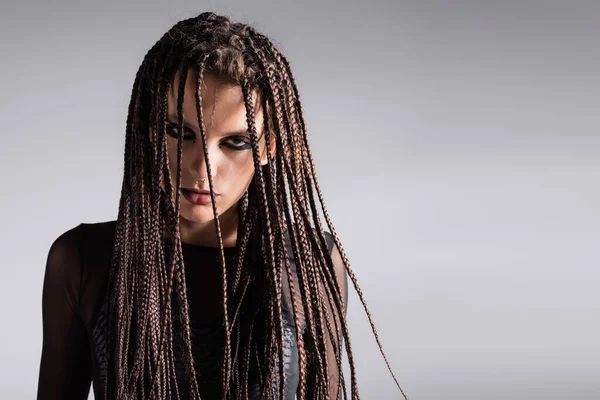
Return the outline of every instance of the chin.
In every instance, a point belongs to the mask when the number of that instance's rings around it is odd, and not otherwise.
[[[188,208],[180,210],[180,216],[188,221],[200,223],[204,222],[208,222],[214,220],[213,210],[211,204],[204,206],[195,206],[191,207],[192,209]]]

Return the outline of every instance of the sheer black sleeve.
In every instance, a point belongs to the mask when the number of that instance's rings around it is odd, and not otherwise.
[[[79,298],[81,287],[81,259],[79,249],[82,235],[83,223],[59,236],[50,247],[46,263],[42,292],[42,311],[43,341],[38,383],[37,400],[79,400],[88,398],[91,381],[91,365],[90,352],[87,334],[79,312]]]

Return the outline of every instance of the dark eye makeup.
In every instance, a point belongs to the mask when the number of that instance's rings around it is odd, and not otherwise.
[[[178,125],[174,123],[167,123],[166,128],[166,133],[170,136],[176,139],[178,138]],[[195,134],[188,129],[184,125],[183,130],[184,128],[184,140],[191,140],[195,139]],[[185,135],[185,132],[191,133],[191,135]]]
[[[228,147],[229,147],[235,150],[244,150],[251,149],[251,144],[250,139],[247,138],[243,136],[231,136],[224,141],[224,144]]]
[[[246,150],[251,149],[251,143],[250,139],[244,136],[238,136],[229,136],[221,143],[232,150]],[[177,139],[178,135],[178,128],[177,124],[173,123],[167,123],[167,134],[173,138]],[[196,140],[196,134],[188,128],[184,126],[184,132],[191,133],[188,135],[184,135],[183,140],[192,140],[195,144]]]

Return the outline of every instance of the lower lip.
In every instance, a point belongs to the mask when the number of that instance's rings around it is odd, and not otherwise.
[[[200,194],[198,193],[185,190],[182,189],[181,192],[183,195],[190,203],[198,205],[207,205],[212,203],[210,194]],[[219,195],[215,194],[215,201],[218,196]]]

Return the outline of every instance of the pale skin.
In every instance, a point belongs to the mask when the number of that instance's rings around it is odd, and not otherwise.
[[[210,74],[205,74],[201,94],[205,133],[214,191],[221,232],[224,247],[235,247],[237,238],[238,215],[237,205],[250,184],[255,171],[246,115],[245,105],[241,87],[229,84]],[[196,71],[190,69],[186,81],[183,107],[184,133],[181,166],[181,187],[210,190],[205,157],[196,110]],[[180,194],[180,212],[179,225],[181,241],[185,243],[219,248],[218,238],[216,234],[212,204],[200,205],[192,203]],[[177,138],[168,134],[177,135],[177,93],[179,82],[179,73],[175,73],[168,97],[168,113],[167,122],[174,126],[167,126],[167,148],[171,180],[174,186],[177,175]],[[266,165],[268,158],[263,122],[263,110],[256,92],[254,92],[255,124],[257,133],[261,165]],[[325,333],[328,355],[327,369],[330,380],[330,399],[338,399],[338,371],[329,335]],[[341,255],[334,245],[332,256],[335,265],[341,265]],[[334,327],[333,317],[339,322],[339,317],[330,306],[325,309]],[[275,137],[271,137],[270,144],[271,157],[274,157],[276,149]],[[340,283],[344,278],[345,271],[336,269],[336,277]],[[196,178],[200,183],[194,185]]]
[[[201,94],[204,125],[213,186],[220,227],[224,247],[232,247],[236,245],[238,220],[237,205],[249,186],[255,172],[243,94],[240,86],[228,84],[211,74],[205,74]],[[196,110],[196,72],[190,69],[186,81],[183,107],[184,129],[181,166],[181,187],[210,190],[206,162]],[[218,238],[216,234],[212,204],[202,205],[194,204],[180,194],[180,234],[182,242],[212,247],[219,247]],[[254,92],[255,123],[260,153],[260,164],[264,165],[269,161],[263,127],[263,110],[256,92]],[[177,135],[177,94],[180,74],[176,72],[168,97],[168,114],[167,121],[175,126],[167,126],[167,134]],[[177,138],[167,135],[167,147],[171,177],[174,187],[177,174]],[[275,138],[271,138],[270,149],[273,158],[275,152]],[[198,184],[194,184],[195,179],[199,180]]]

